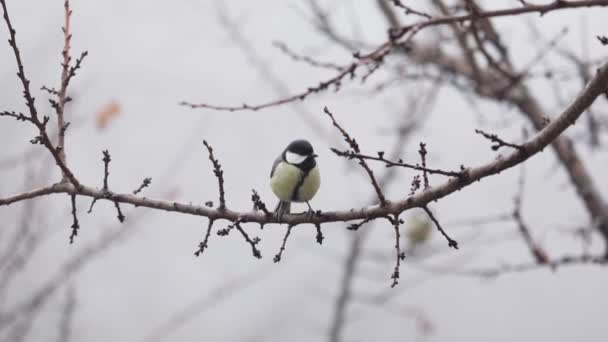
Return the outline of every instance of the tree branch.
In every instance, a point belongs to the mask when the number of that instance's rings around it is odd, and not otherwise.
[[[332,84],[337,91],[345,78],[349,76],[351,80],[355,78],[355,72],[362,66],[366,65],[370,66],[370,72],[375,71],[379,63],[396,48],[402,48],[416,33],[425,28],[449,24],[459,23],[478,19],[511,16],[529,13],[539,13],[543,15],[549,12],[565,9],[588,7],[599,7],[608,6],[608,0],[590,0],[572,1],[557,0],[545,5],[533,5],[490,11],[479,11],[470,14],[439,17],[421,21],[407,26],[395,27],[389,30],[389,40],[375,48],[371,52],[364,54],[355,53],[353,62],[345,66],[333,77],[301,92],[275,100],[252,105],[248,104],[243,104],[239,106],[221,106],[205,103],[197,104],[183,100],[180,104],[194,109],[201,108],[232,112],[248,110],[254,111],[302,100],[316,93],[327,90]],[[382,3],[386,0],[378,0]],[[368,73],[363,80],[370,74]]]
[[[452,178],[442,184],[410,197],[396,201],[389,202],[384,206],[378,205],[343,211],[327,211],[310,217],[306,215],[290,214],[283,216],[281,222],[288,224],[340,222],[367,219],[372,219],[399,214],[406,210],[417,207],[422,208],[430,202],[437,200],[464,188],[472,183],[510,168],[521,163],[543,150],[576,120],[593,102],[600,95],[606,91],[608,83],[608,62],[600,67],[589,83],[574,100],[559,116],[526,142],[522,144],[523,149],[511,153],[501,158],[478,167],[465,169],[462,177]],[[221,219],[233,221],[238,219],[242,222],[271,223],[279,223],[276,217],[270,217],[262,212],[239,212],[228,209],[220,210],[196,205],[150,199],[123,193],[117,193],[110,191],[104,195],[102,190],[86,186],[76,187],[72,184],[66,183],[60,183],[43,188],[5,198],[0,198],[0,205],[7,205],[24,200],[56,193],[66,193],[123,203],[160,210],[208,217],[214,220]]]
[[[35,98],[31,95],[30,83],[25,74],[20,52],[15,38],[16,32],[13,27],[9,16],[5,0],[0,0],[0,4],[4,12],[3,16],[10,34],[9,45],[12,47],[18,70],[17,75],[23,86],[23,93],[30,115],[29,120],[38,128],[40,135],[31,140],[32,143],[39,143],[45,146],[50,152],[65,178],[71,182],[74,186],[78,187],[82,186],[62,159],[60,154],[60,150],[54,147],[46,131],[46,125],[48,122],[49,118],[44,116],[41,122],[35,104]],[[65,129],[64,127],[60,127],[60,131]]]
[[[537,131],[543,130],[550,115],[543,110],[538,101],[524,84],[520,83],[514,86],[512,82],[508,80],[506,89],[504,83],[492,70],[484,70],[477,75],[466,59],[451,56],[446,54],[436,45],[413,44],[412,48],[407,56],[410,61],[423,65],[433,65],[453,76],[463,77],[473,82],[473,90],[480,96],[492,99],[500,102],[505,101],[517,107],[527,119],[531,121]],[[560,136],[553,141],[552,146],[562,164],[566,170],[571,181],[597,228],[603,236],[606,243],[608,254],[608,216],[605,209],[607,205],[585,166],[574,148],[572,141],[565,136]],[[563,6],[606,6],[608,1],[584,1],[570,2],[560,1]],[[384,2],[379,0],[381,8],[391,26],[395,27],[400,25],[396,17]],[[539,6],[534,6],[532,10],[537,10]]]

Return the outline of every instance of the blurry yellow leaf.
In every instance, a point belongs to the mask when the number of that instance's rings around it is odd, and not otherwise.
[[[416,215],[408,220],[406,235],[411,244],[415,245],[424,243],[428,240],[432,232],[432,225],[429,219],[425,216],[420,215]]]
[[[113,101],[104,106],[96,115],[96,127],[101,130],[106,129],[110,122],[118,116],[119,116],[121,112],[121,108],[119,102]]]

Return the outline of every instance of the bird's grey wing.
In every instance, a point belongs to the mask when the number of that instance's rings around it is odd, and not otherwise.
[[[280,155],[275,161],[273,164],[270,175],[270,178],[272,178],[274,174],[275,170],[278,165],[282,160],[282,156]]]

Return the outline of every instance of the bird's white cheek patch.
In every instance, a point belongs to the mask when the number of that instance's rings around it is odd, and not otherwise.
[[[291,164],[299,164],[303,162],[307,157],[299,154],[287,151],[285,157],[286,161]]]

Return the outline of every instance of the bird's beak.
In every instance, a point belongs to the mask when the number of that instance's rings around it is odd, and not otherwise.
[[[313,153],[312,156],[314,158],[318,157],[318,155]]]

